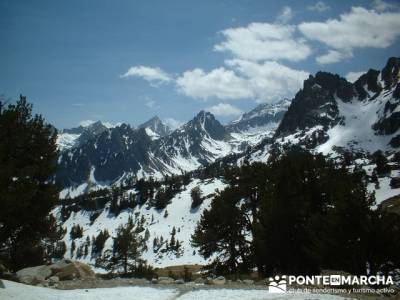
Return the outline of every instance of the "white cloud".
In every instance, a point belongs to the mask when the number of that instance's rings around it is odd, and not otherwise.
[[[293,17],[294,14],[290,6],[284,6],[281,11],[277,17],[277,21],[284,24],[288,23]]]
[[[224,100],[241,99],[251,98],[260,102],[280,100],[283,97],[290,97],[302,86],[303,82],[309,75],[306,71],[292,69],[277,62],[269,61],[263,63],[259,63],[238,59],[227,60],[226,65],[231,69],[221,68],[215,69],[207,73],[200,69],[196,69],[185,72],[182,76],[177,79],[177,87],[180,92],[190,97],[203,99],[216,98]]]
[[[366,71],[362,71],[358,72],[351,72],[347,73],[346,78],[349,82],[353,83],[354,82],[362,75],[366,73]]]
[[[249,88],[252,92],[253,96],[258,102],[275,101],[279,100],[284,97],[290,97],[302,87],[304,81],[309,75],[307,71],[293,69],[274,61],[267,61],[261,64],[249,61],[237,59],[226,61],[226,64],[233,68],[242,76],[246,78]]]
[[[217,116],[228,117],[234,116],[238,116],[242,114],[243,112],[238,108],[230,104],[224,103],[219,103],[219,104],[206,108],[206,110]]]
[[[163,120],[164,124],[165,124],[170,128],[173,130],[177,129],[178,128],[184,124],[184,123],[180,121],[173,118],[167,118]]]
[[[373,9],[374,9],[379,12],[387,11],[387,10],[399,8],[399,6],[394,4],[388,3],[384,1],[380,0],[374,0],[372,4]]]
[[[119,77],[123,78],[128,77],[140,77],[150,82],[154,83],[158,83],[162,82],[166,83],[171,81],[172,79],[168,73],[157,67],[156,68],[143,66],[136,66],[129,68],[129,70],[124,74]]]
[[[177,78],[176,83],[179,91],[184,94],[191,97],[207,100],[209,98],[215,97],[221,99],[234,99],[249,98],[253,96],[252,92],[249,88],[246,80],[237,76],[232,70],[228,70],[222,67],[213,70],[207,73],[201,69],[196,69],[187,71]]]
[[[79,125],[83,127],[85,127],[89,126],[97,121],[89,120],[84,120],[80,122]]]
[[[330,6],[329,6],[323,2],[322,1],[318,1],[313,5],[308,6],[307,9],[312,11],[316,11],[321,13],[322,12],[328,11],[330,8]]]
[[[214,46],[214,51],[227,52],[232,53],[234,57],[243,59],[256,61],[269,60],[280,60],[299,61],[308,57],[312,53],[311,49],[306,43],[304,39],[295,38],[296,27],[292,25],[288,25],[265,23],[250,23],[247,27],[229,28],[223,31],[224,41]]]
[[[386,12],[382,13],[372,10],[368,10],[361,7],[352,7],[351,12],[340,15],[339,19],[329,19],[324,22],[304,22],[298,25],[299,30],[309,39],[318,41],[325,44],[331,48],[335,49],[338,52],[331,52],[319,58],[320,61],[332,61],[338,58],[340,51],[342,55],[342,59],[352,54],[353,48],[386,48],[392,44],[400,34],[400,13]]]
[[[335,50],[329,50],[327,53],[317,57],[316,58],[317,63],[322,64],[329,64],[338,62],[344,60],[344,59],[352,57],[352,53],[347,52],[343,52]]]

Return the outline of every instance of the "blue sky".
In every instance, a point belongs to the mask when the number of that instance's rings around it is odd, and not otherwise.
[[[35,110],[59,128],[72,127],[84,120],[100,120],[113,123],[124,122],[137,125],[156,115],[163,119],[172,119],[182,122],[190,119],[201,109],[211,110],[222,123],[234,119],[242,112],[247,111],[262,102],[273,102],[294,95],[308,75],[323,70],[346,76],[353,71],[352,77],[369,68],[381,69],[389,56],[400,56],[400,3],[396,1],[285,1],[247,0],[114,1],[100,0],[47,1],[1,0],[0,5],[0,94],[15,100],[21,92],[34,104]]]

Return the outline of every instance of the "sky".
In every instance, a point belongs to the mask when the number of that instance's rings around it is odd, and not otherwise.
[[[388,0],[322,1],[212,0],[148,0],[144,1],[73,0],[68,1],[40,0],[0,0],[0,94],[3,98],[15,100],[23,93],[34,106],[34,111],[43,115],[47,121],[59,128],[68,128],[96,120],[112,123],[124,122],[136,126],[156,115],[173,127],[191,119],[201,110],[211,111],[223,124],[230,121],[261,103],[273,103],[285,98],[292,98],[309,75],[321,70],[336,73],[353,81],[370,68],[381,70],[390,56],[400,56],[400,1]]]

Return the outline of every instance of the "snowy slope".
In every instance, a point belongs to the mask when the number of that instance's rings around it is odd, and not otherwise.
[[[372,100],[368,99],[361,101],[354,99],[350,102],[346,103],[339,99],[336,100],[338,105],[340,116],[345,120],[326,131],[329,138],[326,142],[316,148],[317,151],[326,154],[332,152],[332,147],[344,147],[353,150],[362,150],[372,153],[378,150],[386,151],[394,149],[389,143],[393,137],[400,133],[400,131],[387,135],[377,135],[373,127],[379,120],[379,113],[383,108],[386,103],[392,99],[391,93],[385,93]]]
[[[156,267],[189,264],[203,264],[207,262],[198,254],[194,254],[194,249],[190,244],[190,238],[200,217],[203,210],[209,207],[216,190],[224,190],[225,184],[219,179],[214,179],[210,181],[193,180],[183,191],[177,194],[166,208],[169,216],[165,217],[165,210],[159,211],[152,207],[145,205],[141,207],[137,207],[133,210],[128,210],[122,211],[116,218],[106,207],[91,225],[90,219],[91,213],[84,211],[73,212],[69,218],[63,223],[63,227],[68,230],[64,238],[67,247],[66,258],[72,258],[76,259],[76,252],[71,257],[71,241],[69,231],[73,225],[79,224],[83,229],[83,237],[75,240],[76,248],[85,243],[87,237],[97,236],[102,230],[107,229],[112,237],[119,225],[125,225],[130,217],[139,220],[144,216],[145,220],[144,227],[148,229],[150,233],[150,237],[147,242],[148,249],[143,256],[150,264]],[[152,244],[155,237],[159,238],[162,236],[165,241],[169,241],[173,227],[177,228],[175,238],[181,242],[182,248],[182,253],[178,256],[173,253],[162,254],[162,252],[154,253]],[[206,198],[202,204],[198,209],[191,210],[191,201],[190,190],[198,185]],[[89,255],[85,257],[78,259],[93,265],[96,260]],[[112,240],[110,237],[106,243],[104,251],[112,248]],[[60,206],[52,212],[60,220]],[[127,193],[133,193],[136,191],[132,190]]]
[[[189,290],[183,293],[174,287],[158,287],[142,286],[122,287],[104,288],[88,289],[60,290],[31,286],[9,281],[4,281],[5,288],[0,290],[0,298],[3,300],[20,299],[29,300],[74,300],[78,299],[93,300],[165,300],[171,300],[175,299],[180,300],[208,300],[212,299],[227,300],[263,300],[267,299],[276,300],[280,300],[284,299],[291,300],[304,300],[309,299],[332,300],[349,299],[338,296],[325,294],[297,293],[270,293],[265,289],[238,289],[220,288]]]
[[[5,289],[0,289],[0,299],[5,300],[13,299],[20,300],[71,300],[83,299],[88,300],[126,300],[130,299],[141,300],[161,300],[174,299],[178,294],[178,290],[167,288],[163,289],[159,289],[148,287],[140,287],[136,286],[128,287],[106,288],[86,289],[64,290],[59,290],[47,288],[26,285],[9,281],[4,281]]]
[[[80,135],[81,134],[62,133],[57,136],[57,140],[56,142],[59,150],[62,151],[69,149],[74,146],[76,142]]]

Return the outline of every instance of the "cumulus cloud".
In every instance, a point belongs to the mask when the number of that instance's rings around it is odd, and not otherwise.
[[[235,69],[240,76],[246,78],[249,87],[255,99],[259,102],[271,101],[275,101],[285,97],[290,97],[302,87],[304,81],[309,75],[307,71],[293,69],[274,61],[267,61],[263,63],[259,63],[238,59],[225,61],[227,65]]]
[[[329,64],[338,62],[344,60],[344,59],[352,57],[352,53],[348,52],[343,52],[335,50],[329,50],[327,53],[317,57],[316,58],[317,63],[322,64]]]
[[[267,61],[263,63],[259,63],[240,59],[232,59],[225,62],[230,69],[223,68],[218,68],[208,72],[198,69],[185,72],[182,76],[177,79],[177,85],[180,92],[190,97],[203,99],[216,98],[224,100],[241,99],[251,98],[260,102],[275,101],[284,97],[291,97],[302,85],[304,80],[309,76],[308,72],[292,69],[277,62]]]
[[[318,1],[313,5],[308,6],[307,9],[312,11],[316,11],[321,13],[329,10],[330,8],[330,6],[329,6],[323,2],[322,1]]]
[[[304,22],[298,25],[299,29],[308,39],[318,41],[325,44],[334,50],[323,56],[319,57],[319,61],[326,62],[338,61],[344,58],[352,55],[352,50],[356,48],[386,48],[392,44],[400,34],[400,13],[390,12],[384,12],[380,13],[374,10],[370,10],[360,7],[352,7],[351,12],[340,15],[339,19],[329,19],[324,22]]]
[[[196,69],[187,71],[177,78],[176,83],[179,91],[187,96],[206,100],[209,98],[215,97],[221,99],[234,99],[249,98],[253,96],[246,80],[237,76],[232,70],[228,70],[223,67],[212,70],[208,73],[201,69]]]
[[[277,21],[284,24],[288,23],[293,17],[294,14],[290,6],[284,6],[281,11],[277,17]]]
[[[351,72],[347,73],[347,75],[345,76],[348,81],[352,83],[356,81],[360,76],[366,73],[366,71],[360,71],[358,72]]]
[[[224,103],[219,103],[219,104],[206,108],[206,110],[217,116],[227,117],[238,116],[242,114],[243,112],[238,108],[230,104]]]
[[[138,77],[143,78],[143,79],[153,83],[166,83],[171,81],[172,79],[170,75],[161,69],[157,67],[156,68],[143,66],[136,66],[129,68],[129,70],[121,76],[122,78],[131,77]]]
[[[229,28],[221,32],[224,38],[222,42],[214,46],[215,51],[231,53],[234,57],[253,61],[272,60],[278,60],[299,61],[308,57],[312,53],[311,48],[307,45],[305,39],[295,38],[296,30],[296,26],[279,24],[263,23],[252,23],[245,27]]]

